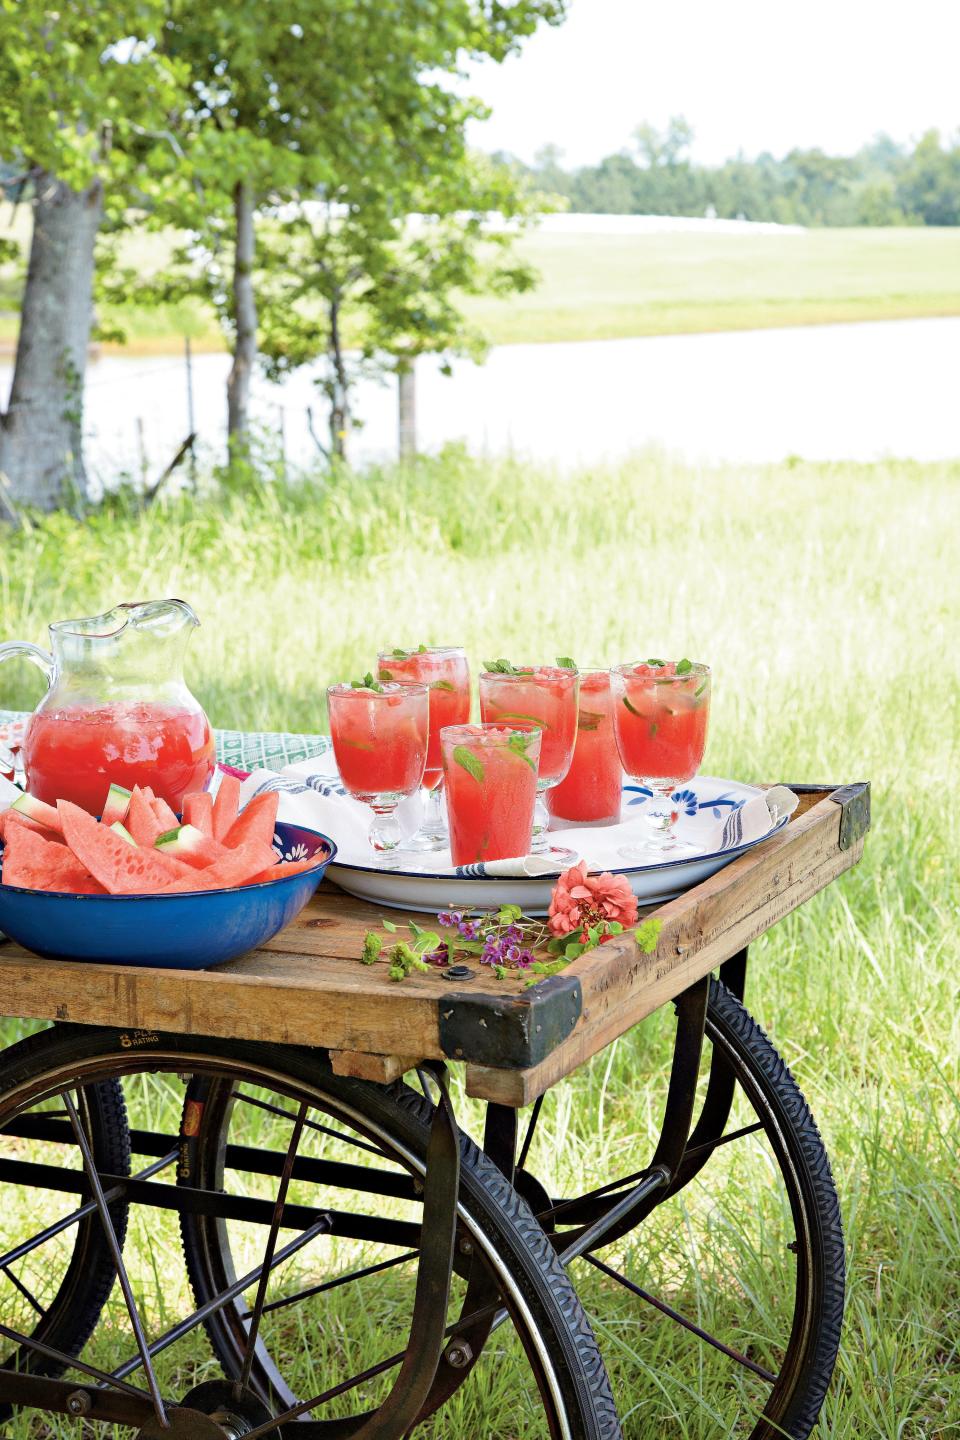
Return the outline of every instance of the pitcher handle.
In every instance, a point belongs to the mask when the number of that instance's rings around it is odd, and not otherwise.
[[[40,647],[29,642],[9,642],[0,645],[0,663],[11,658],[20,657],[28,659],[43,671],[48,687],[52,684],[55,668],[55,663],[52,655]]]

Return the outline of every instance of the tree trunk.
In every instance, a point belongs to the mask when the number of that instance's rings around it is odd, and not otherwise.
[[[23,298],[13,380],[7,412],[0,415],[0,472],[6,476],[14,500],[49,510],[57,508],[71,490],[82,496],[86,491],[82,449],[83,386],[92,317],[94,247],[102,213],[102,185],[98,179],[81,193],[43,172],[37,180],[30,256]]]
[[[330,456],[342,462],[346,461],[346,444],[350,420],[349,397],[349,380],[343,348],[340,321],[342,298],[339,290],[335,290],[330,300],[329,321],[329,358],[331,366],[331,380],[329,391],[331,404],[330,415]]]
[[[413,458],[417,452],[416,417],[416,388],[415,359],[402,363],[398,371],[398,426],[399,454],[401,461]]]
[[[228,413],[228,436],[232,452],[243,449],[248,441],[250,387],[257,350],[257,313],[253,279],[255,246],[254,223],[254,197],[251,185],[246,181],[239,181],[234,188],[234,208],[236,231],[233,283],[233,304],[235,327],[235,340],[233,362],[227,385]]]

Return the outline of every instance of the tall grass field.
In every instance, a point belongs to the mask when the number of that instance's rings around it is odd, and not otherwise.
[[[118,504],[81,522],[61,514],[0,535],[0,637],[43,641],[47,621],[99,612],[119,601],[175,594],[191,601],[202,619],[189,656],[189,681],[219,727],[323,731],[325,685],[364,673],[381,647],[464,643],[475,666],[489,653],[527,662],[568,654],[587,664],[661,654],[707,660],[714,668],[714,701],[704,773],[747,780],[873,783],[873,823],[861,865],[772,929],[752,950],[746,1001],[789,1063],[823,1131],[842,1201],[849,1261],[848,1301],[841,1356],[818,1430],[824,1440],[947,1440],[960,1434],[960,1012],[958,1001],[960,635],[960,465],[903,462],[691,469],[654,456],[570,475],[509,461],[480,463],[454,452],[404,469],[337,476],[324,483],[171,500],[142,514]],[[645,1164],[656,1125],[667,1026],[654,1017],[550,1093],[538,1155],[549,1185],[594,1182]],[[588,1268],[579,1277],[619,1398],[628,1440],[739,1434],[694,1405],[704,1370],[697,1343],[650,1313],[639,1322]],[[424,1435],[506,1440],[532,1433],[511,1398],[509,1355],[498,1353]],[[153,1258],[136,1275],[150,1325],[178,1300],[174,1224],[152,1232]],[[725,1235],[732,1291],[753,1290],[760,1309],[779,1300],[745,1230]],[[32,708],[41,682],[29,665],[0,668],[0,708]],[[384,1353],[381,1312],[350,1316],[341,1305],[337,1326],[355,1320],[368,1364]],[[763,1210],[767,1174],[749,1167],[736,1177],[744,1214]],[[667,1400],[666,1373],[682,1377],[689,1403]],[[459,1096],[464,1124],[476,1126],[479,1111]],[[663,1236],[687,1261],[687,1235]],[[20,1419],[10,1433],[39,1435]],[[5,1200],[5,1226],[18,1218]]]

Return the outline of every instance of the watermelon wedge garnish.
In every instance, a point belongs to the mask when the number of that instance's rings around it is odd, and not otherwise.
[[[158,822],[165,832],[176,827],[178,823],[178,817],[167,802],[159,797],[153,797],[150,801],[150,805]]]
[[[185,796],[183,802],[183,822],[193,826],[212,839],[214,834],[213,827],[213,796],[207,791],[194,792]]]
[[[131,796],[131,792],[123,787],[111,782],[102,811],[101,820],[104,825],[110,826],[117,822],[125,823]]]
[[[313,868],[324,861],[325,856],[319,855],[309,859],[296,861],[280,862],[266,869],[251,877],[245,884],[255,884],[291,876],[301,873]]]
[[[138,846],[152,847],[157,837],[169,826],[164,826],[158,819],[149,801],[139,787],[135,786],[131,796],[125,824]]]
[[[57,804],[66,842],[73,854],[110,894],[143,894],[166,889],[171,884],[170,860],[139,844],[132,846],[108,827],[102,825],[80,807],[61,800]]]
[[[64,843],[46,839],[25,824],[20,823],[9,827],[6,835],[2,869],[3,884],[31,889],[79,894],[104,894],[105,890]]]
[[[159,836],[155,843],[155,849],[162,854],[174,856],[189,866],[200,868],[211,865],[224,855],[225,847],[219,844],[194,826],[187,823]]]
[[[273,791],[257,795],[247,804],[229,829],[223,843],[229,848],[236,848],[250,840],[256,840],[268,845],[272,843],[277,816],[279,800],[279,792]]]
[[[55,834],[62,835],[62,828],[57,809],[28,794],[22,794],[10,807],[12,812],[25,817]]]
[[[275,850],[256,841],[252,841],[232,850],[226,850],[220,859],[204,868],[193,870],[190,875],[167,886],[166,893],[195,890],[209,890],[236,887],[249,882],[253,876],[272,868],[277,858]]]
[[[222,843],[238,816],[241,781],[233,775],[224,775],[213,803],[213,838]]]

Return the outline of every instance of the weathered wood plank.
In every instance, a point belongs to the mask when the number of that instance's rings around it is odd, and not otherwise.
[[[416,1067],[422,1057],[370,1054],[356,1051],[330,1050],[331,1068],[335,1074],[385,1084],[391,1083]]]

